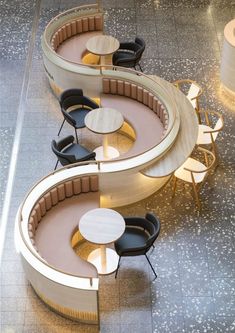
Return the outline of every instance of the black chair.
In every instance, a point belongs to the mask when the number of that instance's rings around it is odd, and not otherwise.
[[[143,72],[142,67],[141,69],[140,61],[143,53],[145,49],[145,43],[143,39],[138,37],[136,37],[134,42],[126,42],[120,43],[120,46],[118,50],[114,53],[113,58],[113,64],[117,66],[128,67],[132,67],[136,69],[137,64],[142,72]]]
[[[74,127],[77,143],[78,141],[77,130],[86,126],[84,121],[85,117],[89,111],[94,109],[99,108],[99,105],[86,96],[83,96],[83,92],[82,89],[68,89],[62,93],[59,100],[64,119],[59,130],[58,135],[59,136],[65,121],[67,121],[70,125]],[[68,109],[74,107],[70,112]]]
[[[51,145],[52,151],[54,152],[58,159],[55,166],[54,170],[56,170],[59,161],[63,166],[74,163],[84,161],[91,160],[95,160],[95,156],[96,156],[95,152],[90,151],[84,147],[77,143],[76,145],[74,142],[74,136],[71,135],[64,138],[57,142],[54,140],[52,140]]]
[[[114,244],[116,252],[119,256],[119,260],[118,265],[115,276],[116,279],[119,268],[121,257],[126,256],[134,256],[145,255],[146,258],[156,278],[158,277],[149,259],[146,254],[149,250],[153,244],[160,232],[160,222],[156,216],[152,213],[147,213],[145,218],[139,217],[129,217],[125,218],[126,228],[124,233]]]

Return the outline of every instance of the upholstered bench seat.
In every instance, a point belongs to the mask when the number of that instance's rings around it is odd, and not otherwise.
[[[126,153],[121,156],[123,157],[127,157],[142,153],[158,144],[163,136],[164,130],[163,124],[158,116],[147,106],[139,102],[128,97],[118,95],[106,94],[101,94],[101,103],[102,107],[108,107],[116,109],[121,112],[126,122],[128,122],[135,131],[136,139],[131,149]]]
[[[66,199],[55,206],[48,211],[39,224],[37,230],[35,237],[35,244],[39,252],[48,263],[57,268],[68,273],[81,276],[97,277],[97,272],[95,267],[76,255],[71,245],[71,240],[74,233],[78,227],[79,220],[83,214],[92,209],[99,207],[99,192],[88,192]]]
[[[79,18],[74,20],[67,23],[59,28],[54,34],[50,42],[53,50],[62,57],[69,61],[77,63],[82,63],[82,59],[88,52],[86,48],[86,44],[89,39],[95,36],[103,34],[103,16],[99,14],[96,15]],[[92,59],[92,63],[95,61]]]
[[[79,220],[83,214],[92,209],[99,208],[100,204],[100,197],[98,179],[97,175],[91,175],[89,176],[77,177],[60,184],[50,189],[37,201],[30,215],[28,226],[29,236],[32,244],[40,256],[49,264],[57,269],[67,273],[82,277],[98,277],[96,267],[76,255],[72,247],[72,239],[74,235],[78,230],[78,226]]]
[[[92,32],[87,32],[76,35],[70,38],[65,40],[58,48],[56,51],[58,54],[67,60],[77,63],[82,63],[82,59],[84,55],[88,52],[86,48],[86,44],[89,39],[93,37],[98,35],[102,35],[102,31],[90,31]]]

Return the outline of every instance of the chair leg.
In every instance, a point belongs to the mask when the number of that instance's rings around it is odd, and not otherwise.
[[[214,153],[215,157],[215,163],[214,167],[215,165],[215,171],[219,165],[219,156],[217,146],[216,147],[215,142],[213,142],[212,145],[212,152]]]
[[[76,141],[78,144],[78,137],[76,128],[73,129],[75,130]]]
[[[140,64],[141,63],[138,64],[141,71],[142,73],[143,71],[143,70]]]
[[[208,157],[206,152],[204,152],[204,156],[206,165],[208,168],[209,162]]]
[[[192,182],[194,192],[196,203],[200,211],[201,206],[199,198],[198,193],[195,182]]]
[[[121,256],[119,256],[119,258],[117,268],[115,275],[115,279],[116,279],[119,268],[120,264]]]
[[[54,170],[56,170],[59,162],[59,161],[58,159],[55,165]]]
[[[195,110],[197,114],[199,124],[202,124],[202,121],[200,111],[199,102],[197,97],[196,99],[196,106]]]
[[[65,118],[62,123],[58,133],[57,136],[59,136],[64,124],[65,120]]]
[[[155,245],[152,245],[151,249],[151,253],[150,254],[154,251],[155,247]]]
[[[218,154],[216,153],[215,161],[214,170],[215,172],[216,170],[219,166],[220,164],[220,160]]]
[[[153,272],[155,276],[156,279],[157,277],[157,275],[149,259],[145,253],[145,256]]]

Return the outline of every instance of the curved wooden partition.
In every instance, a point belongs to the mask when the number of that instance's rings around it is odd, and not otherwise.
[[[64,233],[59,230],[53,235],[55,216],[61,209],[65,215],[64,207],[73,207],[73,200],[77,203],[78,215],[82,212],[79,207],[79,202],[86,202],[90,200],[91,205],[98,205],[92,196],[80,192],[85,192],[84,187],[92,177],[97,177],[99,184],[99,207],[116,207],[136,202],[150,195],[162,187],[169,179],[171,175],[185,160],[190,154],[196,142],[198,129],[197,116],[191,104],[183,94],[171,84],[158,77],[151,77],[133,70],[111,66],[88,66],[66,59],[57,52],[63,43],[70,38],[75,38],[84,45],[84,39],[79,35],[86,33],[101,32],[103,16],[97,5],[87,5],[72,9],[59,15],[50,22],[46,28],[42,40],[43,56],[45,68],[51,87],[57,96],[65,89],[79,87],[83,89],[85,94],[93,98],[99,98],[101,104],[111,106],[114,102],[117,109],[123,102],[121,109],[125,106],[134,109],[132,114],[128,108],[123,114],[124,119],[133,129],[135,144],[133,150],[117,159],[102,161],[94,161],[76,164],[57,170],[39,181],[30,191],[19,209],[16,221],[16,245],[21,255],[26,274],[33,287],[40,297],[53,309],[63,315],[76,320],[93,323],[99,323],[98,293],[99,282],[96,270],[91,264],[82,262],[81,258],[75,258],[69,239],[74,243],[73,234],[76,230],[76,221],[69,224],[69,230]],[[70,256],[72,262],[80,262],[75,271],[66,265],[63,258],[59,259],[54,256],[53,249],[47,247],[43,241],[45,234],[52,243],[59,239],[65,247],[66,255]],[[151,119],[156,120],[162,131],[158,137],[144,135],[144,131],[153,130]],[[86,185],[89,190],[93,191],[91,186]],[[63,230],[63,220],[59,224]]]

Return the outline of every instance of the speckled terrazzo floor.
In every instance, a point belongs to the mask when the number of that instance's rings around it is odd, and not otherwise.
[[[147,0],[104,0],[106,32],[122,40],[131,40],[137,33],[146,40],[147,47],[143,57],[142,65],[145,73],[158,75],[170,81],[182,78],[195,79],[204,89],[201,105],[221,112],[225,119],[224,131],[218,138],[220,165],[210,177],[201,192],[202,208],[201,216],[196,211],[189,186],[178,185],[176,198],[171,199],[171,182],[160,192],[136,204],[117,210],[126,215],[144,215],[147,210],[153,211],[160,217],[162,224],[161,234],[150,257],[159,277],[154,281],[145,258],[125,258],[122,262],[120,272],[116,281],[113,275],[101,278],[100,302],[101,314],[101,332],[116,333],[167,333],[214,333],[235,332],[235,286],[234,243],[235,213],[234,195],[235,183],[235,156],[234,147],[235,119],[235,102],[222,95],[219,86],[219,71],[224,25],[235,16],[235,2],[231,0]],[[76,324],[59,316],[48,310],[35,295],[25,278],[21,264],[14,249],[13,234],[16,210],[26,192],[38,179],[51,171],[54,167],[55,159],[50,150],[50,140],[56,136],[61,120],[58,103],[50,91],[43,69],[40,41],[41,34],[47,22],[59,12],[84,2],[69,0],[2,0],[1,4],[0,77],[0,150],[1,154],[0,167],[0,210],[2,209],[12,148],[18,115],[22,115],[23,126],[20,138],[19,152],[1,268],[1,333],[80,332],[98,332],[96,327]],[[69,126],[65,126],[62,134],[71,133]],[[81,140],[86,137],[82,131]]]

